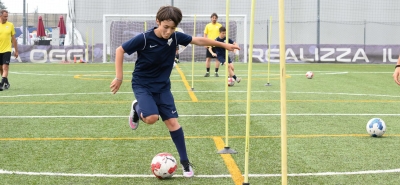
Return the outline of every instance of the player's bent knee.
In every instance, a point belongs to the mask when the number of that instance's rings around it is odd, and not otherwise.
[[[151,115],[146,117],[142,120],[146,123],[149,124],[153,124],[158,121],[159,117],[158,115]]]
[[[153,124],[158,121],[158,115],[154,114],[149,116],[148,116],[144,118],[142,117],[143,122],[144,122],[151,125],[152,124]]]

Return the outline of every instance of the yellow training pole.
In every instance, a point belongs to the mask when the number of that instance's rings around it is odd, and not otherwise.
[[[192,84],[191,88],[193,92],[194,90],[194,72],[195,56],[195,45],[192,44]],[[197,36],[196,35],[196,15],[194,15],[194,26],[193,37]]]
[[[88,49],[89,45],[88,47],[89,44],[89,29],[87,26],[86,33],[86,53],[85,54],[89,53],[88,52],[89,47]],[[85,60],[88,60],[88,56],[84,57],[87,59]]]
[[[144,25],[144,31],[147,31],[147,22],[145,20]]]
[[[246,111],[246,126],[245,147],[245,174],[244,181],[243,185],[248,185],[249,183],[248,179],[249,169],[249,145],[250,125],[250,112],[251,92],[252,72],[253,45],[254,35],[254,22],[255,6],[256,0],[252,0],[251,9],[250,31],[249,50],[248,74],[247,94]]]
[[[267,82],[266,86],[270,86],[271,85],[270,82],[270,57],[271,43],[272,27],[272,16],[270,16],[269,30],[268,41],[268,62],[267,60],[268,64]]]
[[[94,28],[92,28],[92,61],[90,62],[94,62]]]
[[[228,86],[228,82],[227,78],[225,78],[225,148],[228,148],[229,144],[228,145],[229,130],[228,121],[229,123],[228,109],[229,103]],[[230,0],[226,0],[226,37],[225,41],[228,45],[229,43],[229,8]],[[229,64],[228,63],[229,51],[227,50],[225,50],[225,77],[230,78],[228,68]]]
[[[228,92],[228,82],[227,78],[223,78],[225,79],[225,148],[217,152],[220,154],[234,154],[238,153],[234,150],[230,149],[229,145],[228,144],[229,131],[228,127],[229,123],[228,106],[229,105]],[[230,4],[230,0],[226,0],[226,35],[225,42],[229,44],[229,14]],[[229,51],[227,50],[225,50],[225,77],[229,77],[228,64]]]
[[[279,0],[279,30],[280,36],[279,34],[280,46],[280,74],[281,108],[281,171],[282,175],[281,177],[282,181],[282,185],[287,185],[287,131],[286,98],[286,69],[285,65],[286,61],[285,55],[286,51],[285,46],[285,30],[284,7],[284,0]]]

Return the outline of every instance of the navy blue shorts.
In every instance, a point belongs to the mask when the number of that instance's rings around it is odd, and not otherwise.
[[[217,60],[223,65],[225,62],[225,56],[217,56]],[[228,63],[232,63],[232,61],[230,57],[228,57]]]
[[[178,118],[178,114],[171,91],[167,91],[160,93],[153,93],[148,90],[149,89],[135,87],[134,90],[133,88],[135,97],[138,102],[141,112],[142,110],[143,117],[146,117],[152,115],[160,115],[163,121],[167,120],[171,118]]]

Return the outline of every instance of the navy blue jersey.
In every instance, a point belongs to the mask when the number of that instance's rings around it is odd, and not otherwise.
[[[165,90],[169,90],[171,88],[170,79],[170,75],[173,67],[177,45],[182,45],[187,46],[192,40],[192,36],[179,32],[174,32],[169,39],[160,38],[155,35],[154,28],[153,28],[145,32],[136,36],[130,40],[122,44],[122,47],[127,54],[131,54],[137,51],[137,59],[135,64],[135,68],[132,74],[132,87],[137,86],[148,88],[152,92],[161,92]]]
[[[215,47],[215,52],[217,55],[218,56],[223,56],[225,58],[226,49],[221,47]],[[222,38],[222,39],[219,37],[218,36],[215,40],[220,42],[224,42],[225,44],[226,37]],[[231,39],[229,39],[229,43],[232,44],[235,42]]]

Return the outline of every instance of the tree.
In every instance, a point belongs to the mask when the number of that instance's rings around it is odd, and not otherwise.
[[[1,3],[1,0],[0,1],[0,9],[7,9],[7,8],[3,3],[2,1]]]

